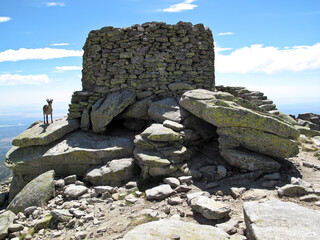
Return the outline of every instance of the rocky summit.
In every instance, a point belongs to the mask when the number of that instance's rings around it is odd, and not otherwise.
[[[202,25],[180,22],[175,25],[155,22],[151,22],[126,28],[106,27],[89,33],[84,49],[82,90],[74,92],[69,109],[68,117],[54,120],[50,125],[40,122],[35,123],[13,140],[13,146],[6,156],[6,166],[12,170],[13,178],[0,185],[0,239],[124,239],[235,239],[293,239],[296,235],[301,239],[318,239],[320,232],[314,227],[319,220],[320,170],[319,155],[318,116],[310,114],[301,115],[296,119],[277,110],[276,105],[261,92],[248,90],[242,87],[215,86],[214,69],[214,45],[211,31]]]

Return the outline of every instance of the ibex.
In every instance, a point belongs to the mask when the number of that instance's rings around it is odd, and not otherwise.
[[[48,104],[43,106],[43,107],[44,123],[47,124],[49,124],[48,119],[48,115],[51,115],[51,123],[53,123],[52,113],[53,111],[52,105],[53,99],[48,99],[46,100]]]

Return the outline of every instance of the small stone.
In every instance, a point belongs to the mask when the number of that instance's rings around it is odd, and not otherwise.
[[[217,166],[217,173],[220,178],[222,178],[226,177],[227,173],[227,171],[225,167],[221,165]]]
[[[67,185],[71,184],[75,184],[75,183],[77,180],[77,176],[75,175],[71,175],[64,178],[65,185],[66,184]]]
[[[182,176],[177,178],[180,180],[181,184],[188,184],[192,182],[192,176]]]
[[[66,227],[71,229],[72,227],[73,229],[76,223],[76,218],[75,220],[74,218],[70,220],[66,225]]]
[[[182,204],[183,200],[179,197],[172,197],[174,198],[169,198],[168,200],[168,204],[173,205],[178,205]]]
[[[162,208],[163,212],[168,215],[168,213],[169,215],[171,210],[170,206],[166,206]]]
[[[176,235],[172,235],[168,238],[171,240],[180,240],[180,236]]]
[[[108,192],[104,192],[101,197],[103,200],[107,199],[112,197],[112,195]]]
[[[119,193],[114,193],[113,195],[112,193],[112,198],[114,201],[118,201],[119,199]]]
[[[59,188],[63,188],[65,186],[65,182],[64,179],[58,179],[60,180],[56,180],[54,183],[55,187]]]
[[[84,216],[85,216],[85,212],[83,211],[77,210],[76,211],[75,210],[73,214],[76,218],[80,218]]]
[[[174,193],[174,189],[173,191],[169,184],[165,184],[163,185],[162,185],[146,190],[146,196],[147,200],[161,200],[166,198],[170,196]]]
[[[192,187],[185,185],[181,185],[177,187],[176,186],[175,191],[179,193],[182,192],[189,192],[192,188]]]
[[[94,186],[94,191],[98,194],[102,194],[106,192],[113,193],[114,189],[113,187],[109,186],[96,186],[95,188]]]
[[[209,198],[210,197],[210,193],[203,191],[199,191],[201,192],[198,192],[187,194],[187,200],[188,204],[190,204],[192,199],[193,199],[200,196],[205,196]]]
[[[302,165],[309,168],[313,168],[315,166],[312,164],[307,162],[303,162]]]
[[[319,197],[317,195],[313,194],[311,194],[304,196],[300,197],[300,201],[310,202],[314,202],[319,200]]]
[[[23,230],[24,228],[25,227],[21,224],[11,224],[8,229],[9,232],[18,232]]]
[[[24,210],[25,215],[28,217],[37,209],[37,206],[31,206],[27,208]]]
[[[220,190],[218,190],[215,195],[218,196],[224,196],[224,193]]]
[[[103,228],[99,228],[97,231],[97,233],[102,233],[107,231],[107,227],[101,227]]]
[[[183,125],[173,121],[169,120],[165,120],[163,123],[164,126],[172,129],[173,130],[177,131],[181,131],[185,128],[184,127]]]
[[[90,221],[94,219],[94,214],[92,213],[86,215],[82,218],[87,222]]]
[[[87,232],[83,231],[78,231],[80,232],[76,232],[75,235],[75,239],[77,240],[81,239],[85,239],[88,234]]]
[[[135,191],[135,195],[138,197],[141,197],[142,193],[141,191]]]
[[[230,192],[231,196],[235,199],[239,198],[246,190],[246,188],[242,187],[241,188],[233,187],[231,189],[230,187]]]
[[[76,185],[83,186],[85,185],[84,182],[77,180],[74,184]]]
[[[127,189],[131,189],[132,188],[137,187],[137,182],[131,181],[132,182],[128,182],[125,186]]]
[[[132,204],[133,204],[138,200],[132,193],[128,195],[125,197],[125,199],[126,201]]]
[[[168,184],[173,188],[175,188],[180,185],[180,181],[176,178],[172,177],[167,177],[169,178],[165,178],[163,181],[163,182]]]
[[[88,188],[84,186],[71,184],[64,190],[64,195],[68,196],[72,198],[77,198],[82,195],[86,193],[88,190]]]
[[[288,184],[278,189],[278,193],[280,196],[295,197],[299,196],[306,195],[308,192],[306,188],[300,185],[299,185]]]
[[[50,238],[56,238],[61,236],[62,235],[62,231],[56,231],[58,232],[54,232],[50,234]]]
[[[54,209],[56,210],[52,210],[51,213],[52,217],[56,220],[60,222],[68,222],[73,216],[68,210]]]

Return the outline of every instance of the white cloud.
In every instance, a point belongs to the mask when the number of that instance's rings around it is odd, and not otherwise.
[[[54,48],[47,48],[29,49],[21,48],[17,50],[10,49],[2,52],[0,52],[0,62],[11,61],[29,60],[32,59],[40,59],[44,60],[57,58],[72,57],[80,57],[83,55],[83,51],[77,50],[56,49]]]
[[[215,51],[218,52],[225,51],[232,50],[232,48],[225,48],[215,47]]]
[[[181,12],[187,10],[192,10],[197,7],[199,6],[197,5],[191,4],[196,0],[185,0],[184,2],[172,5],[171,4],[169,8],[162,9],[158,11],[167,12]]]
[[[0,23],[5,22],[7,22],[11,20],[11,18],[9,17],[0,17]]]
[[[48,7],[56,7],[54,6],[64,7],[65,5],[65,3],[57,2],[47,2],[46,5]]]
[[[231,32],[224,32],[222,33],[218,33],[218,36],[228,35],[232,35],[235,33]]]
[[[62,67],[57,66],[56,69],[59,70],[63,71],[76,70],[80,70],[83,68],[79,66],[60,66]]]
[[[47,83],[50,81],[47,75],[44,74],[40,75],[28,75],[10,74],[4,74],[0,75],[0,85],[36,85],[40,84]]]
[[[235,50],[228,55],[220,55],[218,50],[216,56],[216,71],[224,73],[241,73],[258,72],[273,73],[287,71],[291,71],[295,72],[316,69],[320,69],[320,42],[311,46],[297,46],[289,48],[281,49],[272,46],[268,47],[264,47],[263,45],[253,45]]]
[[[51,46],[67,46],[71,44],[69,43],[53,43],[55,44],[51,44]]]

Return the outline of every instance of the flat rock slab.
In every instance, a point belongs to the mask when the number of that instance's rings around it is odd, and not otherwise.
[[[93,132],[103,132],[107,129],[107,125],[111,122],[113,118],[117,116],[127,108],[131,104],[135,101],[136,95],[129,91],[125,90],[120,92],[116,92],[109,94],[105,97],[98,100],[92,107],[91,115],[92,127]]]
[[[160,220],[143,224],[138,226],[129,232],[124,236],[122,240],[133,240],[137,239],[150,240],[166,240],[170,239],[193,240],[206,240],[210,239],[215,240],[225,240],[230,239],[229,235],[222,230],[208,225],[203,225],[175,220]]]
[[[281,137],[296,139],[299,137],[300,133],[290,125],[265,113],[254,110],[249,102],[236,98],[231,95],[224,95],[210,91],[201,89],[187,91],[183,94],[180,100],[180,105],[187,110],[198,117],[218,127],[247,127],[275,134]]]
[[[111,137],[94,134],[90,132],[84,132],[79,130],[69,134],[57,142],[44,146],[37,146],[22,148],[13,147],[6,155],[6,165],[14,171],[14,173],[19,173],[23,175],[29,175],[36,176],[46,171],[53,169],[57,176],[61,176],[63,177],[75,174],[79,177],[83,177],[87,170],[94,165],[101,165],[112,159],[128,157],[132,156],[133,148],[134,146],[132,141],[125,137]]]
[[[13,139],[12,144],[19,147],[26,147],[40,145],[46,145],[56,140],[61,138],[67,134],[79,128],[81,123],[76,119],[71,119],[63,118],[54,120],[54,122],[49,125],[47,125],[42,122],[36,124],[22,133],[20,135]]]
[[[318,240],[320,235],[320,230],[319,226],[320,222],[320,211],[309,209],[290,202],[284,202],[276,200],[272,201],[268,201],[263,203],[253,202],[248,202],[243,205],[245,221],[247,229],[248,239],[259,240],[271,239],[276,240],[292,239],[307,240]]]
[[[10,210],[16,214],[19,212],[23,212],[27,208],[31,206],[41,206],[47,203],[48,200],[53,196],[54,192],[54,176],[55,174],[53,170],[47,172],[42,174],[27,184],[14,198],[6,209]]]

